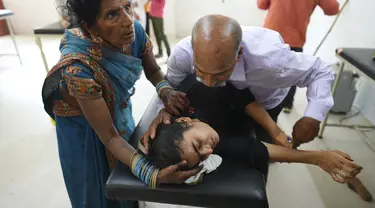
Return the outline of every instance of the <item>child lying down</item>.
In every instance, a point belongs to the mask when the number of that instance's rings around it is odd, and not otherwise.
[[[262,138],[256,138],[253,133],[254,126],[249,116],[248,107],[257,103],[249,89],[239,90],[228,83],[225,87],[210,88],[198,82],[194,74],[183,80],[178,89],[186,94],[190,102],[190,108],[183,110],[178,118],[171,124],[162,124],[157,127],[155,138],[148,141],[148,158],[158,169],[173,165],[185,160],[190,169],[203,165],[202,171],[195,177],[189,178],[185,183],[197,183],[204,173],[208,173],[219,167],[222,159],[230,159],[240,161],[258,170],[267,175],[269,162],[290,162],[311,164],[318,166],[331,175],[334,180],[340,183],[344,183],[345,179],[354,178],[363,168],[354,163],[348,154],[338,151],[303,151],[287,148],[289,145],[280,143],[276,145],[260,142],[269,140]],[[271,123],[272,129],[278,129],[277,125],[263,109],[263,115],[260,107],[252,110],[251,116],[255,116],[258,123]],[[158,115],[165,114],[169,114],[163,109]],[[210,156],[214,154],[218,156]]]
[[[220,158],[227,159],[233,159],[244,162],[251,167],[255,168],[266,174],[269,161],[277,162],[300,163],[310,164],[318,166],[328,173],[337,182],[344,183],[345,179],[349,179],[354,177],[361,172],[362,168],[351,159],[349,155],[339,150],[305,151],[287,148],[282,146],[264,143],[254,138],[243,136],[233,136],[229,138],[223,137],[207,123],[202,122],[195,118],[185,117],[181,117],[176,119],[174,123],[170,124],[163,124],[158,127],[155,139],[150,141],[150,148],[148,158],[153,164],[159,168],[163,168],[177,163],[183,160],[187,162],[188,168],[192,169],[204,164],[204,167],[198,176],[190,178],[184,183],[192,184],[197,183],[203,176],[203,172],[209,172],[217,168],[221,162]],[[210,156],[215,154],[221,157]]]

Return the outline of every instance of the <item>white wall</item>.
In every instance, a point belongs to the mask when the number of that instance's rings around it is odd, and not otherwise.
[[[234,18],[239,21],[241,25],[262,26],[266,12],[257,9],[256,0],[174,0],[175,4],[175,13],[176,35],[178,37],[183,37],[187,36],[191,34],[191,30],[195,22],[201,17],[205,15],[212,14],[222,14]]]
[[[374,26],[375,14],[374,10],[375,6],[375,0],[351,0],[343,11],[336,24],[326,41],[322,46],[317,55],[326,61],[332,63],[338,62],[338,60],[335,55],[335,49],[341,47],[358,47],[375,48],[375,28]],[[330,17],[324,16],[321,10],[317,9],[312,18],[307,37],[307,42],[304,49],[308,53],[313,53],[316,47],[319,43],[321,39],[328,30],[334,18],[335,17]],[[375,124],[375,82],[363,81],[357,95],[356,99],[354,103],[355,107],[360,108],[362,112],[371,122]],[[345,1],[339,0],[340,4]]]
[[[12,10],[15,14],[11,19],[16,34],[32,34],[34,28],[52,23],[58,21],[59,21],[59,16],[56,10],[56,0],[3,0],[5,8]],[[171,37],[175,37],[175,17],[174,19],[175,12],[174,10],[175,4],[174,0],[167,0],[165,16],[165,30],[166,34]],[[143,6],[140,7],[143,8]]]
[[[175,14],[176,16],[175,10],[176,0],[166,0],[165,14],[164,19],[164,28],[165,32],[168,37],[168,38],[173,39],[176,37],[176,29]]]
[[[184,0],[166,0],[165,17],[165,32],[170,38],[179,37],[190,35],[193,24],[201,16],[209,14],[223,14],[235,18],[243,25],[250,25],[261,26],[266,13],[257,9],[256,4],[256,0]],[[54,22],[59,21],[59,16],[56,10],[56,5],[55,0],[3,0],[5,7],[15,12],[15,16],[12,17],[12,21],[16,34],[32,34],[34,28]]]
[[[55,0],[3,0],[5,8],[12,10],[15,14],[11,19],[16,34],[32,34],[34,28],[55,22],[59,20],[59,16],[56,10]]]
[[[223,14],[235,18],[243,25],[262,26],[266,12],[257,9],[256,0],[167,0],[165,19],[165,32],[171,39],[176,36],[179,37],[190,35],[193,24],[201,16],[209,14]],[[321,49],[318,53],[324,60],[333,63],[337,61],[334,50],[339,47],[370,47],[375,48],[375,29],[373,21],[375,20],[375,0],[351,0],[342,13],[335,27]],[[15,15],[12,19],[15,30],[17,34],[31,34],[35,27],[47,24],[59,20],[59,17],[56,11],[55,0],[3,0],[5,7],[14,11]],[[304,49],[306,53],[313,53],[320,41],[328,30],[335,17],[326,17],[320,9],[316,9],[312,17],[307,36],[307,41]],[[367,96],[374,95],[375,84],[367,82],[363,82],[355,103],[371,121],[375,123],[375,96]],[[341,4],[346,0],[338,0]]]
[[[341,47],[370,47],[375,48],[375,27],[373,27],[375,18],[375,11],[374,13],[375,4],[375,0],[350,0],[338,20],[334,28],[323,45],[318,53],[319,56],[323,57],[325,61],[335,62],[336,60],[334,49]],[[334,17],[323,16],[322,12],[318,9],[314,14],[308,31],[306,47],[307,52],[312,52],[313,45],[317,44],[315,36],[319,36],[322,38],[325,33],[328,29],[332,22]],[[340,4],[345,0],[339,0]]]
[[[56,10],[56,0],[3,0],[4,5],[6,9],[12,10],[15,14],[11,19],[16,34],[32,34],[34,28],[52,23],[58,21],[59,21],[59,15]],[[174,19],[175,12],[174,10],[175,4],[174,0],[167,0],[165,16],[165,33],[172,37],[175,37],[175,17]],[[141,7],[143,11],[143,4]]]

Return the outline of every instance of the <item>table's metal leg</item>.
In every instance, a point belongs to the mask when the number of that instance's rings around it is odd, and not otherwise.
[[[342,73],[344,69],[345,64],[344,63],[343,61],[340,67],[339,71],[336,77],[334,84],[332,88],[332,93],[333,99],[335,96],[337,87],[339,82],[341,78]],[[325,118],[322,123],[320,131],[318,137],[321,138],[323,137],[323,135],[328,119],[330,113],[328,112]]]
[[[11,22],[11,21],[8,20],[8,18],[5,18],[8,28],[9,32],[13,42],[13,44],[15,48],[17,55],[19,58],[20,63],[22,66],[22,62],[21,58],[17,45],[14,34],[13,29]]]
[[[46,59],[45,56],[43,49],[43,48],[40,36],[36,36],[36,40],[35,38],[36,43],[38,46],[39,47],[43,62],[47,73],[49,72],[48,64]]]

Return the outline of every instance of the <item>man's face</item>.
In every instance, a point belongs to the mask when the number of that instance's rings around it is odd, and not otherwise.
[[[194,54],[194,68],[199,81],[203,82],[206,86],[211,87],[223,86],[230,77],[235,67],[240,55],[240,51],[237,51],[236,46],[234,42],[229,40],[196,40],[193,42]]]

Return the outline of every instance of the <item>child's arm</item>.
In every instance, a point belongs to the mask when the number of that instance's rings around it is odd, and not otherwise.
[[[349,155],[338,150],[332,151],[331,150],[325,151],[304,151],[286,148],[281,146],[270,144],[264,143],[269,153],[270,160],[274,162],[302,163],[316,165],[318,166],[331,175],[331,176],[336,182],[343,183],[348,179],[354,178],[362,169],[362,167],[353,162]]]
[[[288,139],[292,137],[287,136],[278,126],[270,116],[268,113],[258,102],[254,101],[247,105],[245,108],[246,113],[251,117],[261,126],[267,131],[272,138],[275,143],[289,148],[292,148],[292,144],[291,139],[289,142]]]

